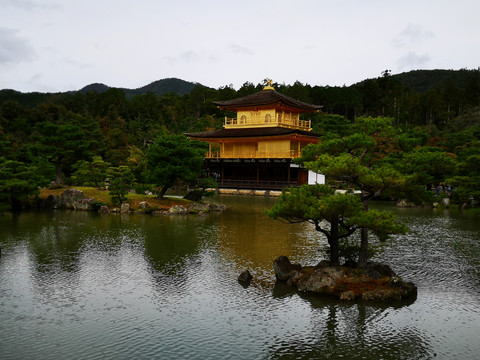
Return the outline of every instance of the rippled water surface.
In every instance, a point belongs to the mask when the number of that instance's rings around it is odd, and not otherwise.
[[[416,302],[390,306],[342,302],[296,294],[275,280],[271,261],[280,255],[288,255],[292,261],[315,265],[321,258],[322,239],[308,224],[288,225],[267,218],[263,211],[274,204],[275,199],[225,196],[215,199],[230,207],[225,213],[205,216],[162,216],[104,215],[67,211],[0,215],[0,359],[7,359],[358,359],[477,359],[480,353],[480,219],[459,213],[412,209],[395,210],[412,231],[389,241],[375,259],[389,263],[398,274],[419,286]],[[255,277],[250,287],[244,288],[237,281],[238,274],[248,268]]]

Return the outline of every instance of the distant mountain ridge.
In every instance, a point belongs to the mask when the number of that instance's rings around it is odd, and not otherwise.
[[[86,86],[79,90],[77,91],[81,93],[86,93],[90,91],[92,91],[100,93],[104,92],[110,89],[110,87],[102,83],[93,83]]]
[[[480,80],[480,74],[479,69],[474,69],[470,70],[466,69],[454,70],[448,70],[436,69],[434,70],[414,70],[398,74],[392,76],[398,80],[407,87],[418,93],[425,93],[432,90],[441,89],[448,85],[460,88],[465,88],[470,81],[475,77]]]
[[[427,70],[413,70],[397,74],[390,74],[391,79],[396,80],[406,87],[417,93],[425,93],[434,90],[441,90],[448,86],[453,86],[459,88],[464,89],[471,80],[476,77],[480,82],[480,68],[469,70],[470,69],[448,70],[441,69]],[[366,79],[354,84],[350,87],[361,85],[372,79]]]
[[[53,101],[57,101],[63,97],[78,93],[83,94],[90,92],[102,93],[112,89],[118,89],[123,90],[128,100],[137,95],[142,95],[150,92],[159,97],[168,93],[174,93],[181,96],[188,94],[197,86],[208,88],[200,83],[191,82],[176,78],[166,78],[152,82],[147,85],[134,89],[120,88],[111,87],[102,83],[93,83],[88,85],[77,91],[72,91],[53,93],[32,92],[24,93],[10,89],[6,89],[0,90],[0,106],[7,101],[16,101],[25,106],[33,107],[43,102]],[[476,69],[444,70],[414,70],[398,74],[389,74],[390,78],[400,83],[404,86],[415,92],[420,94],[432,91],[442,92],[446,89],[462,89],[463,92],[468,84],[471,87],[480,86],[480,68]],[[346,88],[358,88],[370,81],[374,81],[377,79],[367,79],[352,85]]]
[[[155,81],[145,86],[136,89],[118,88],[124,91],[127,97],[132,97],[136,95],[147,94],[145,93],[151,92],[159,96],[172,92],[181,95],[189,94],[195,86],[200,86],[204,87],[204,85],[175,78],[167,78]],[[106,91],[112,88],[107,85],[100,83],[93,83],[77,91],[81,93],[86,93],[90,91],[95,91],[101,93]]]
[[[72,91],[53,93],[34,92],[22,93],[22,92],[10,89],[6,89],[0,90],[0,105],[7,101],[18,101],[21,105],[33,107],[43,102],[46,102],[54,98],[58,99],[65,95],[79,93],[84,94],[88,92],[93,92],[102,93],[114,88],[102,83],[93,83],[84,87],[77,91]],[[161,96],[168,93],[175,93],[181,96],[188,94],[197,86],[206,87],[199,83],[191,82],[175,78],[166,78],[155,81],[145,86],[136,89],[116,88],[124,91],[126,97],[130,99],[135,96],[145,94],[150,92],[158,96]]]

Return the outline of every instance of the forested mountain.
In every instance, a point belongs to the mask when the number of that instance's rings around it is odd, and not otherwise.
[[[51,101],[50,100],[55,94],[47,93],[34,92],[30,93],[22,93],[18,91],[10,89],[0,90],[0,105],[8,101],[13,101],[17,102],[23,106],[33,107],[43,102]]]
[[[135,89],[119,88],[124,91],[126,96],[130,98],[136,95],[141,95],[146,93],[151,92],[156,95],[160,96],[167,93],[175,93],[179,95],[184,95],[190,93],[193,88],[198,85],[202,86],[201,84],[190,82],[175,78],[168,78],[160,80],[151,83],[145,86]],[[108,90],[112,88],[104,84],[96,83],[86,86],[78,91],[84,93],[91,91],[95,91],[100,93]]]
[[[16,101],[24,106],[35,106],[43,102],[51,101],[55,101],[64,95],[73,94],[77,92],[84,94],[91,92],[103,93],[113,88],[107,85],[100,83],[94,83],[88,85],[77,91],[71,91],[63,93],[42,93],[38,92],[24,93],[9,89],[0,90],[0,105],[6,101]],[[161,96],[168,93],[174,93],[178,95],[184,95],[190,93],[194,87],[203,85],[175,78],[166,78],[151,83],[142,87],[136,89],[118,88],[125,93],[127,98],[131,98],[136,95],[142,95],[150,92],[158,96]]]
[[[465,88],[473,81],[480,81],[480,72],[478,70],[472,70],[462,69],[457,71],[451,70],[414,70],[412,71],[394,75],[391,77],[397,80],[406,87],[417,93],[424,93],[429,91],[441,89],[449,87]]]
[[[442,126],[450,119],[463,113],[471,107],[477,105],[480,97],[480,70],[416,70],[394,75],[387,69],[378,78],[365,80],[347,87],[312,86],[298,82],[292,85],[274,83],[277,90],[295,98],[324,106],[324,112],[338,114],[351,119],[361,115],[382,116],[392,116],[398,123],[411,124],[434,124]],[[216,94],[216,101],[250,94],[261,89],[261,84],[254,85],[248,81],[238,90],[226,87],[216,90],[207,88],[200,84],[175,78],[165,78],[136,89],[112,88],[105,84],[97,83],[88,85],[77,91],[84,95],[91,92],[102,93],[115,89],[122,91],[128,100],[136,96],[151,93],[159,97],[165,94],[173,93],[181,96],[190,94],[195,87],[201,87]],[[63,93],[23,93],[13,90],[0,90],[0,105],[7,101],[17,101],[21,106],[33,107],[44,102],[60,103],[78,92],[74,91]]]
[[[102,83],[94,83],[86,86],[79,90],[78,91],[78,92],[85,93],[92,91],[100,93],[102,93],[110,89],[110,87]]]
[[[394,118],[396,123],[408,125],[435,125],[441,127],[445,126],[449,120],[472,110],[472,108],[480,105],[480,70],[463,70],[420,70],[394,75],[388,70],[384,71],[379,78],[365,80],[347,87],[313,87],[309,89],[310,100],[315,103],[324,105],[324,112],[339,114],[351,119],[361,115],[378,116],[388,116]]]
[[[173,92],[179,95],[189,94],[195,86],[203,86],[202,84],[190,82],[175,78],[167,78],[165,79],[159,80],[151,83],[145,86],[132,90],[126,89],[126,93],[127,97],[130,96],[145,94],[151,92],[155,94],[160,96],[164,94]]]

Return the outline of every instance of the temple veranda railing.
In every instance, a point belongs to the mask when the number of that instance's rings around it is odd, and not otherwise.
[[[264,118],[256,117],[258,118],[253,117],[239,118],[225,118],[224,128],[232,128],[253,127],[257,126],[262,127],[271,127],[280,126],[299,129],[307,131],[311,131],[311,120],[303,120],[292,118],[283,118],[279,116],[278,117],[270,120]]]
[[[256,159],[283,158],[288,158],[293,159],[301,156],[298,151],[294,150],[273,150],[269,151],[226,151],[222,152],[216,151],[208,151],[206,154],[206,158],[210,158],[243,159],[249,159],[247,158]]]

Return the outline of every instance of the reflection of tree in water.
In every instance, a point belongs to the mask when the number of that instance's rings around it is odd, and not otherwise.
[[[72,227],[83,223],[84,218],[77,216],[71,217],[72,213],[59,211],[43,213],[38,212],[23,213],[12,219],[11,229],[20,239],[24,239],[28,250],[29,265],[33,268],[31,273],[36,284],[38,293],[43,294],[48,297],[50,292],[54,292],[53,288],[63,288],[62,284],[69,288],[78,281],[78,257],[82,242],[78,232],[72,231]]]
[[[196,334],[190,337],[205,336],[198,334],[198,327],[205,327],[205,331],[213,331],[217,330],[218,310],[224,308],[229,296],[219,297],[218,292],[228,294],[231,289],[231,281],[238,275],[226,263],[221,261],[218,249],[219,245],[219,230],[218,217],[214,214],[206,216],[172,216],[162,217],[161,223],[149,223],[144,225],[145,233],[145,257],[148,263],[150,283],[155,291],[151,292],[149,296],[157,311],[155,316],[161,319],[164,342],[163,346],[167,349],[171,346],[175,349],[178,343],[192,341],[184,334]],[[233,271],[231,276],[224,275]]]
[[[121,216],[106,216],[85,212],[61,211],[53,212],[36,212],[20,214],[17,219],[13,219],[9,231],[18,239],[23,239],[28,251],[28,264],[35,289],[35,294],[40,296],[39,300],[70,303],[77,296],[84,282],[93,283],[100,281],[113,283],[120,273],[127,257],[134,257],[135,250],[142,241],[136,227]]]
[[[147,219],[142,225],[145,237],[145,255],[153,270],[158,272],[162,272],[168,274],[175,274],[176,270],[183,267],[188,261],[188,258],[199,252],[198,229],[198,224],[194,221],[197,219],[188,219],[184,216],[163,216],[156,221],[147,221],[152,219]]]
[[[82,234],[90,229],[84,226],[88,214],[62,211],[54,212],[25,212],[15,215],[5,227],[8,245],[17,256],[17,263],[21,286],[13,286],[21,304],[20,308],[24,315],[32,324],[38,321],[50,321],[55,317],[60,322],[64,320],[78,320],[77,315],[81,305],[77,298],[81,281],[80,268],[81,270],[80,259],[84,240]]]
[[[289,342],[275,344],[270,346],[270,358],[279,359],[384,359],[409,359],[430,358],[434,356],[429,349],[429,345],[418,329],[411,327],[395,328],[389,324],[384,325],[390,311],[396,311],[393,307],[355,303],[346,305],[334,299],[323,298],[312,296],[301,296],[312,304],[311,323],[312,332],[294,337],[293,342],[291,336],[287,336]],[[407,304],[402,304],[397,307],[401,307]]]
[[[176,216],[146,217],[142,218],[142,228],[145,236],[144,255],[148,268],[151,283],[155,286],[157,301],[165,306],[172,302],[181,302],[190,289],[205,282],[205,278],[216,275],[212,272],[218,261],[212,261],[212,252],[206,250],[216,241],[218,230],[214,217],[205,216]],[[215,283],[215,279],[209,282]]]

